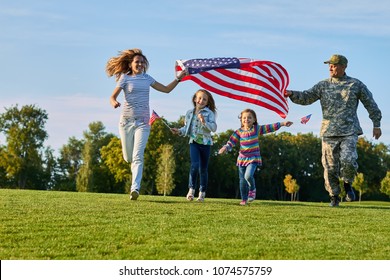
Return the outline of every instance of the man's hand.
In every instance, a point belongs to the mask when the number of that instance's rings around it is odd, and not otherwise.
[[[381,129],[382,128],[374,128],[373,131],[373,136],[375,139],[379,139],[382,134]]]

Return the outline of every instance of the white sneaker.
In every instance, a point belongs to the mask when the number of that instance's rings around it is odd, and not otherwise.
[[[255,200],[256,196],[256,189],[252,190],[254,191],[249,191],[248,196],[248,202],[253,202]]]
[[[137,200],[138,196],[139,196],[139,192],[136,190],[132,190],[130,194],[130,200]]]
[[[195,189],[189,188],[189,190],[186,197],[188,199],[186,200],[192,201],[194,198]]]
[[[197,199],[198,202],[204,202],[205,196],[205,192],[199,192],[199,197]]]

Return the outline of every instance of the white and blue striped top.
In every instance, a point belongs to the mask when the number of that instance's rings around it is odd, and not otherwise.
[[[124,94],[124,103],[122,109],[121,118],[140,118],[149,119],[150,111],[149,106],[149,102],[150,86],[154,84],[155,80],[149,74],[144,73],[137,75],[130,76],[132,75],[123,74],[120,78],[117,83],[117,87],[123,88]]]

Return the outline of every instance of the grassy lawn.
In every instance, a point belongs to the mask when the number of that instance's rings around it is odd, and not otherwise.
[[[0,189],[0,207],[1,213],[0,224],[0,259],[5,260],[21,259],[58,260],[155,260],[283,260],[387,260],[390,256],[390,203],[382,202],[363,202],[343,203],[337,208],[330,208],[327,203],[256,201],[246,207],[238,206],[239,200],[206,198],[204,203],[186,201],[184,197],[140,196],[138,201],[130,201],[128,195],[114,194],[78,193]]]

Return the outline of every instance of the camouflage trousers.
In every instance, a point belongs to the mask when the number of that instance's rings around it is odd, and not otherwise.
[[[352,184],[356,174],[358,166],[357,161],[358,156],[357,151],[357,145],[358,135],[350,135],[352,136],[334,137],[322,137],[322,163],[324,170],[324,174],[325,188],[328,192],[330,196],[336,196],[340,194],[340,184],[339,179],[341,179],[345,182]]]

